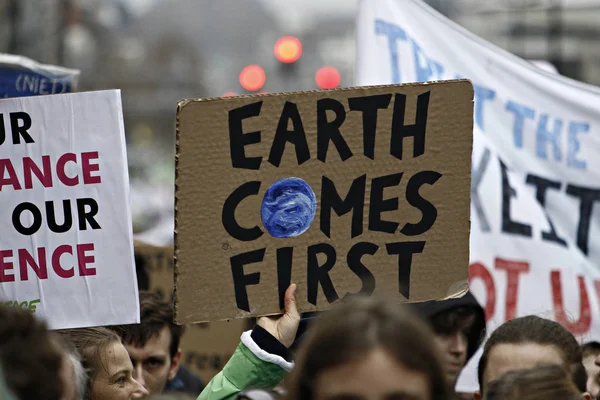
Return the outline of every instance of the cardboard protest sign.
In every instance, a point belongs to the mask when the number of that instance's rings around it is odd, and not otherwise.
[[[0,100],[0,299],[4,304],[27,308],[46,319],[52,329],[134,323],[139,322],[139,306],[133,255],[133,241],[129,200],[129,186],[120,91],[97,92],[31,97]]]
[[[450,286],[468,278],[469,214],[473,104],[473,88],[469,81],[450,81],[437,83],[373,87],[215,99],[181,101],[178,106],[177,141],[175,267],[176,271],[175,309],[177,322],[207,321],[278,313],[283,306],[283,295],[290,282],[298,283],[297,302],[302,311],[319,310],[350,294],[395,293],[399,300],[419,301],[445,297]]]
[[[227,321],[188,325],[180,345],[182,350],[182,362],[191,370],[195,372],[206,382],[210,381],[221,370],[232,355],[240,341],[240,337],[244,330],[249,329],[249,320],[238,319]],[[172,301],[172,295],[174,284],[173,247],[155,247],[139,243],[135,245],[135,256],[144,259],[145,268],[149,276],[149,282],[150,290],[157,293],[166,301]]]

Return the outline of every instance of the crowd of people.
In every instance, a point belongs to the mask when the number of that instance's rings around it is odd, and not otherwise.
[[[180,341],[185,329],[173,323],[172,306],[150,291],[140,291],[141,324],[50,331],[44,322],[29,312],[11,307],[0,307],[0,400],[76,400],[177,399],[219,400],[234,399],[347,400],[546,399],[600,399],[600,343],[594,342],[580,345],[572,334],[557,322],[535,316],[512,319],[493,331],[484,343],[478,367],[479,391],[474,393],[455,393],[454,388],[460,372],[482,344],[486,334],[485,313],[472,295],[422,303],[404,305],[376,297],[355,297],[318,316],[301,316],[296,309],[294,284],[285,293],[285,313],[281,316],[260,318],[253,329],[242,334],[239,346],[222,371],[204,386],[202,381],[181,364]]]

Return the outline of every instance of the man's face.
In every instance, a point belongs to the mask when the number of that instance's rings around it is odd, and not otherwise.
[[[473,314],[462,323],[458,330],[450,334],[435,334],[435,340],[438,346],[442,351],[443,359],[447,378],[450,383],[454,384],[465,365],[467,360],[468,346],[468,335],[476,318]]]
[[[595,363],[597,355],[587,355],[583,360],[583,364],[585,368],[588,377],[586,386],[588,391],[593,399],[600,399],[600,366]]]
[[[162,392],[167,382],[175,377],[178,369],[181,356],[180,350],[172,360],[170,355],[171,335],[169,328],[166,326],[161,329],[158,335],[151,337],[143,347],[137,347],[130,344],[125,344],[133,365],[134,371],[134,379],[141,383],[151,394],[157,394]]]
[[[534,343],[529,343],[513,344],[504,343],[493,346],[489,352],[487,363],[483,377],[484,392],[491,382],[500,378],[507,372],[522,369],[528,369],[533,368],[540,364],[564,365],[564,362],[560,352],[557,348],[551,345],[542,345]],[[481,394],[476,393],[475,399],[481,399]]]

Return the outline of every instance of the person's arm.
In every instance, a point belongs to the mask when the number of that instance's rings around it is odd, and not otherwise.
[[[272,388],[281,382],[286,373],[290,372],[293,366],[288,348],[293,342],[299,325],[300,317],[296,307],[295,298],[296,285],[291,285],[285,293],[285,314],[280,317],[264,317],[259,319],[255,328],[242,334],[241,341],[232,357],[227,363],[221,372],[212,379],[199,396],[197,400],[226,400],[233,399],[243,390],[249,388]]]

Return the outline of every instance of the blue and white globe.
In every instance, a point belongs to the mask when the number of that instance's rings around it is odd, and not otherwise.
[[[261,216],[263,225],[270,235],[277,238],[283,238],[296,237],[308,230],[316,214],[316,197],[314,192],[308,183],[299,178],[292,177],[282,179],[273,183],[267,190],[264,196],[261,208]]]

